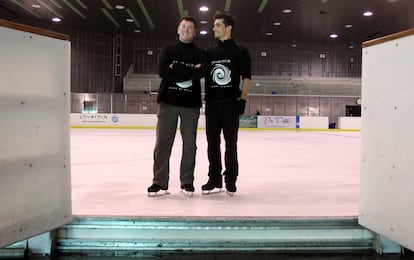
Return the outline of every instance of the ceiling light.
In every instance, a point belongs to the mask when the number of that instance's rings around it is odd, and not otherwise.
[[[282,25],[281,24],[281,22],[274,22],[273,25],[278,26]]]
[[[267,32],[266,35],[268,36],[272,36],[274,34],[271,32]]]
[[[60,22],[61,20],[61,19],[57,17],[53,17],[51,20],[54,22]]]
[[[125,7],[122,5],[116,5],[115,8],[119,10],[123,10]]]
[[[373,14],[373,12],[371,11],[366,11],[362,14],[367,17],[374,15]]]
[[[208,7],[204,6],[203,6],[198,9],[202,12],[206,12],[210,9]]]
[[[32,7],[35,8],[41,8],[41,6],[37,4],[32,4]]]
[[[207,24],[209,22],[205,20],[201,20],[200,23],[201,24]]]
[[[351,24],[347,24],[346,23],[345,28],[352,28],[354,26]]]
[[[130,18],[127,18],[126,21],[130,23],[134,22],[134,20]]]
[[[334,39],[335,38],[339,37],[338,36],[338,35],[334,33],[329,36],[329,37]]]
[[[142,31],[139,29],[134,30],[135,33],[140,33]]]
[[[206,35],[209,33],[205,30],[201,30],[200,33],[202,35]]]
[[[284,9],[282,12],[286,14],[290,13],[293,11],[290,9]]]

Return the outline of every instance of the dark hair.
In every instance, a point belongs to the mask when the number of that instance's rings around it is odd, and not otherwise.
[[[223,19],[223,22],[226,27],[230,25],[231,25],[233,29],[235,26],[235,17],[227,13],[219,13],[214,16],[214,20],[219,19]]]
[[[196,19],[191,16],[185,16],[181,18],[178,24],[178,25],[183,21],[189,21],[193,23],[195,28],[197,28],[197,23]]]

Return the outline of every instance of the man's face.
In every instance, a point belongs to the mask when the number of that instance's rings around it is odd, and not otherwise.
[[[187,43],[191,43],[196,35],[197,31],[193,22],[184,20],[180,22],[180,23],[177,30],[177,34],[179,35],[179,40],[182,42]]]
[[[231,26],[227,26],[227,28],[223,22],[223,19],[217,19],[215,20],[214,21],[213,31],[214,33],[214,37],[219,40],[225,40],[229,38],[229,34],[231,30]]]

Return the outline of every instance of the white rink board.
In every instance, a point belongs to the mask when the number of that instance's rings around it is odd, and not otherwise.
[[[361,117],[338,117],[338,127],[339,129],[348,130],[360,130],[361,128]]]
[[[157,123],[157,115],[153,114],[128,114],[92,113],[72,113],[70,116],[70,125],[75,128],[89,127],[130,128],[128,127],[147,128],[155,128]],[[284,116],[257,116],[257,128],[290,128],[294,129],[298,128],[307,129],[328,129],[328,117],[306,117]],[[205,115],[201,114],[198,123],[198,128],[205,129]]]
[[[113,127],[126,128],[130,127],[147,128],[155,128],[157,124],[157,114],[121,114],[99,113],[96,114],[92,113],[72,113],[70,116],[70,125],[73,127]],[[198,128],[205,128],[205,115],[200,115],[198,123]]]
[[[0,116],[2,120],[0,131],[0,248],[10,244],[50,230],[70,222],[71,218],[70,167],[70,128],[69,124],[70,100],[70,42],[36,34],[0,26]]]
[[[413,169],[414,163],[412,152],[414,145],[414,123],[412,119],[414,114],[414,104],[413,100],[414,94],[413,70],[414,66],[414,35],[407,36],[363,48],[362,81],[361,166],[361,182],[359,222],[366,227],[412,250],[414,249],[414,191],[413,187],[414,179]]]

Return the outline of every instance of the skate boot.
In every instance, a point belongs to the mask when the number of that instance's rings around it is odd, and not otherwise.
[[[163,188],[157,184],[153,184],[147,189],[148,193],[148,196],[151,197],[155,197],[159,196],[168,195],[169,193],[167,188]]]
[[[236,179],[226,179],[225,181],[227,194],[230,194],[228,195],[233,196],[236,191],[237,191],[236,184]]]
[[[202,187],[202,194],[208,194],[217,193],[222,191],[222,179],[221,175],[219,176],[213,176],[215,177],[210,176],[208,182],[204,185]]]
[[[192,197],[193,195],[194,190],[195,190],[193,185],[191,184],[185,184],[181,186],[182,192],[185,196]]]

